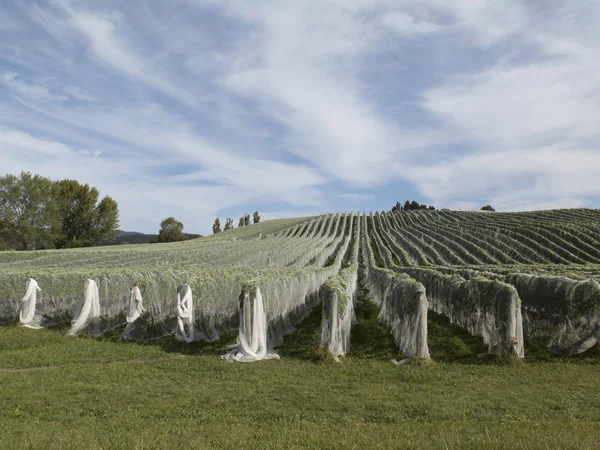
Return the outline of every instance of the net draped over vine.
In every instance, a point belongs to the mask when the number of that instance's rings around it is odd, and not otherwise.
[[[243,328],[251,333],[240,340],[241,353],[261,355],[265,347],[269,353],[317,306],[322,313],[320,345],[336,357],[351,353],[353,324],[358,292],[362,288],[379,309],[379,322],[390,330],[400,351],[411,357],[428,358],[427,333],[427,310],[432,310],[483,339],[491,353],[523,357],[525,340],[537,341],[562,356],[581,353],[596,345],[600,336],[600,211],[580,209],[514,213],[423,211],[365,214],[343,213],[303,218],[269,221],[186,242],[167,244],[113,246],[103,248],[0,253],[0,323],[17,323],[33,329],[60,323],[71,323],[70,335],[100,335],[116,328],[123,328],[122,338],[142,341],[171,335],[185,342],[218,339],[221,333]],[[251,294],[249,311],[240,308],[239,298],[244,286],[255,286],[257,295]],[[254,346],[254,329],[265,330],[265,345]],[[254,328],[254,320],[264,320]],[[242,323],[244,317],[253,319]]]

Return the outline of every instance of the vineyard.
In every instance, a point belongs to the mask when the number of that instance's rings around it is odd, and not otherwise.
[[[347,354],[352,344],[352,329],[359,286],[369,292],[370,300],[379,308],[378,321],[392,332],[397,348],[408,358],[429,358],[427,320],[428,311],[433,311],[476,336],[480,336],[491,354],[525,358],[524,343],[530,341],[545,345],[551,352],[566,356],[585,352],[600,340],[600,211],[578,209],[515,213],[428,211],[364,214],[344,213],[296,219],[275,220],[223,232],[209,237],[181,243],[27,252],[0,253],[0,323],[18,322],[33,329],[71,322],[69,334],[98,336],[122,328],[121,338],[142,341],[174,334],[181,342],[214,341],[222,334],[240,328],[241,348],[226,359],[253,360],[276,356],[273,351],[311,312],[321,311],[320,345],[335,358]]]

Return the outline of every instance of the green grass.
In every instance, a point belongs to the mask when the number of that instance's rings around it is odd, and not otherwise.
[[[383,361],[389,361],[392,359],[401,359],[406,356],[399,352],[394,342],[394,338],[390,332],[379,323],[378,318],[379,311],[375,304],[368,300],[369,291],[361,286],[359,288],[359,297],[355,307],[356,321],[351,330],[351,348],[348,357],[379,359]]]
[[[599,361],[597,352],[585,358],[554,358],[537,346],[533,358],[520,364],[503,364],[481,354],[483,344],[430,312],[430,348],[438,363],[424,366],[395,366],[388,361],[397,354],[389,335],[376,321],[376,308],[366,301],[358,306],[352,351],[340,364],[314,363],[320,324],[320,305],[278,349],[282,359],[251,363],[227,363],[218,357],[235,338],[233,333],[214,343],[186,345],[167,338],[143,345],[115,340],[118,333],[101,340],[65,336],[65,329],[31,330],[9,325],[0,328],[0,448],[321,448],[597,448],[600,441],[600,391],[598,387]]]

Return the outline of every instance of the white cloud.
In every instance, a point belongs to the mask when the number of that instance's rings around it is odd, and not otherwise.
[[[9,69],[0,78],[9,95],[1,106],[0,155],[11,171],[30,166],[46,175],[79,177],[118,197],[129,229],[152,230],[164,215],[181,215],[191,232],[200,220],[206,232],[219,211],[255,202],[316,212],[343,199],[368,201],[361,193],[366,186],[376,199],[389,181],[409,182],[425,197],[422,202],[477,209],[482,201],[503,209],[587,203],[600,192],[592,169],[598,165],[600,98],[599,6],[592,3],[534,4],[515,1],[371,0],[361,2],[301,0],[287,1],[186,1],[173,10],[158,2],[105,2],[56,0],[50,3],[18,4],[31,33],[4,33],[7,42],[0,45],[0,58]]]
[[[395,11],[383,15],[382,22],[396,32],[403,36],[420,35],[435,33],[443,31],[445,27],[433,22],[425,20],[421,20],[411,15],[401,11]]]
[[[63,88],[64,92],[74,99],[82,101],[90,101],[97,100],[97,98],[93,96],[87,91],[76,86],[70,86]]]
[[[338,194],[337,197],[352,200],[360,200],[364,201],[371,200],[373,197],[370,195],[361,194],[355,193],[344,193],[342,194]]]
[[[14,92],[15,94],[20,95],[37,100],[60,101],[64,101],[68,99],[66,96],[51,94],[46,86],[27,83],[18,79],[18,74],[14,72],[9,72],[0,76],[0,84],[2,84]]]
[[[541,209],[536,203],[545,207],[556,203],[556,207],[571,205],[576,206],[585,204],[584,198],[600,194],[600,179],[597,175],[597,171],[600,166],[600,152],[593,150],[575,150],[556,147],[479,153],[440,162],[435,165],[416,167],[409,176],[423,194],[435,200],[437,204],[452,207],[462,204],[468,207],[475,205],[472,201],[464,200],[474,197],[475,193],[480,198],[489,199],[489,203],[504,209],[524,209],[528,208]]]
[[[468,76],[461,82],[446,85],[424,92],[424,107],[443,116],[467,135],[481,141],[492,143],[506,143],[514,145],[528,145],[556,134],[560,134],[560,139],[593,137],[598,135],[597,119],[600,115],[600,92],[598,88],[598,76],[592,75],[600,70],[599,60],[590,60],[586,58],[563,59],[517,67],[499,68],[473,76]]]

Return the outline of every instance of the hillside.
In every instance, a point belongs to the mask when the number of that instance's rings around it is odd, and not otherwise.
[[[524,356],[523,342],[530,340],[545,344],[551,351],[566,355],[584,352],[595,344],[600,312],[600,211],[578,209],[519,213],[492,213],[437,211],[415,211],[372,215],[339,214],[269,221],[192,241],[176,243],[0,254],[0,319],[5,322],[16,321],[27,278],[35,278],[42,290],[37,300],[40,313],[55,320],[67,320],[75,311],[85,279],[94,279],[99,286],[104,330],[121,324],[132,286],[139,286],[148,315],[130,336],[140,340],[161,335],[171,328],[177,315],[176,288],[185,283],[193,291],[195,326],[206,336],[214,337],[235,327],[241,285],[251,282],[260,287],[269,321],[269,340],[274,346],[318,304],[322,303],[324,333],[329,335],[321,343],[337,356],[346,352],[358,285],[370,289],[370,298],[380,310],[379,321],[390,329],[400,350],[408,356],[428,357],[426,319],[428,310],[441,314],[474,335],[481,336],[490,353]]]

